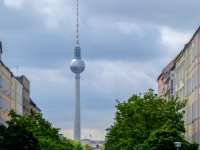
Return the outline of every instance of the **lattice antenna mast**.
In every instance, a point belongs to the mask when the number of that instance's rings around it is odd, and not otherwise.
[[[76,38],[76,46],[79,47],[79,30],[78,17],[78,0],[77,1],[77,18],[76,31],[76,35],[77,33]]]

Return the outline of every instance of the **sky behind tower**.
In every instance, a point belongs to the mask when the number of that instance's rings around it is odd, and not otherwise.
[[[79,0],[79,44],[82,49],[82,58],[86,65],[86,69],[81,75],[81,116],[82,138],[90,138],[89,134],[91,134],[93,139],[100,140],[104,139],[105,133],[105,128],[109,127],[113,122],[113,118],[115,114],[115,99],[122,101],[126,100],[133,94],[146,92],[150,88],[154,89],[157,93],[157,77],[165,66],[182,50],[184,46],[190,39],[200,24],[199,17],[200,11],[199,7],[200,1],[196,0],[189,1],[187,0],[176,1],[172,0],[99,0]],[[17,66],[19,66],[18,75],[24,74],[31,82],[31,97],[33,100],[42,111],[44,117],[52,123],[54,127],[60,127],[62,133],[69,138],[73,137],[74,95],[74,75],[70,70],[69,65],[73,57],[73,52],[76,42],[76,0],[1,0],[0,5],[0,39],[3,45],[3,52],[2,59],[6,66],[10,68],[14,75],[17,75]]]

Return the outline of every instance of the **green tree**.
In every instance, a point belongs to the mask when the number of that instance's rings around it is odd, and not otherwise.
[[[84,149],[80,142],[78,141],[73,140],[69,139],[68,139],[64,137],[65,138],[61,138],[61,143],[59,144],[64,146],[62,147],[66,148],[62,150],[84,150]]]
[[[48,150],[83,150],[83,146],[79,142],[65,138],[61,138],[58,136],[59,128],[54,128],[51,123],[44,119],[40,113],[36,113],[36,112],[32,110],[30,111],[30,115],[23,116],[16,114],[12,109],[9,114],[11,116],[11,120],[6,122],[8,126],[8,127],[3,126],[5,125],[0,125],[0,150],[10,150],[14,148],[17,150],[35,150],[39,149],[39,150],[43,149]]]
[[[29,123],[23,118],[24,120],[20,123],[21,124],[10,121],[6,122],[8,123],[8,127],[5,127],[2,123],[0,126],[0,150],[13,150],[11,149],[20,150],[39,150],[39,141],[37,136],[31,131],[26,128],[26,124]],[[12,110],[11,113],[11,114],[15,114]]]
[[[60,150],[84,150],[84,149],[80,142],[65,138],[65,137],[62,138],[58,141],[60,142],[56,142],[51,139],[47,138],[40,138],[40,148],[42,149],[53,150],[57,150],[55,149]]]
[[[180,101],[176,98],[171,97],[169,101],[162,97],[160,97],[150,88],[149,91],[143,94],[136,95],[136,94],[132,95],[128,100],[123,102],[117,101],[116,109],[117,109],[114,120],[114,124],[110,126],[110,127],[106,129],[107,133],[105,139],[106,141],[105,146],[105,150],[119,150],[123,149],[127,150],[132,149],[137,147],[150,137],[150,134],[155,130],[160,129],[168,120],[172,120],[171,121],[172,126],[176,128],[179,132],[183,133],[185,132],[184,123],[182,119],[184,111],[180,111],[185,107],[185,101]]]
[[[83,146],[85,150],[89,150],[93,147],[89,144],[86,144]]]
[[[197,150],[199,145],[200,144],[194,143],[190,143],[187,141],[185,139],[181,132],[180,133],[176,127],[172,127],[171,121],[169,120],[163,127],[159,129],[152,132],[149,138],[144,143],[140,145],[138,149],[141,150],[174,150],[172,149],[176,150],[176,149],[173,143],[176,142],[181,142],[181,150]]]

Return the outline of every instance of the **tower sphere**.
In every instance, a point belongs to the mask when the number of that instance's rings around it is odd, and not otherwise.
[[[83,60],[73,59],[70,64],[70,68],[73,73],[78,74],[82,73],[83,72],[85,68],[85,64]]]

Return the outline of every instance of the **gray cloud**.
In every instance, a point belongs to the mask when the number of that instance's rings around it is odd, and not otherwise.
[[[116,1],[112,0],[108,1],[103,0],[99,1],[84,0],[80,2],[79,6],[80,16],[80,45],[82,49],[82,57],[86,64],[86,69],[81,75],[81,101],[83,134],[93,133],[97,135],[96,139],[103,137],[104,129],[112,123],[115,110],[115,99],[126,100],[133,94],[146,92],[148,88],[157,89],[156,79],[163,68],[167,65],[169,61],[175,57],[191,37],[199,25],[198,16],[199,11],[198,6],[199,2],[195,0],[192,3],[184,0],[180,2],[170,1],[146,0],[140,1],[136,0]],[[73,51],[75,44],[76,2],[62,0],[48,1],[38,1],[27,0],[17,4],[12,3],[6,4],[0,1],[0,39],[3,43],[3,61],[16,75],[16,66],[19,65],[18,75],[23,74],[31,81],[31,97],[42,110],[44,117],[56,126],[61,128],[64,134],[71,136],[73,127],[74,97],[74,76],[68,67],[73,57]]]
[[[192,5],[186,1],[182,3],[172,2],[144,1],[140,2],[138,1],[86,1],[80,3],[80,43],[83,53],[83,58],[88,59],[104,59],[123,60],[125,59],[137,61],[149,61],[158,57],[162,57],[166,54],[163,53],[166,49],[160,41],[161,36],[160,29],[163,26],[168,26],[174,29],[179,30],[184,29],[192,31],[197,28],[197,23],[192,20],[196,17],[188,17],[194,14],[194,12],[187,10],[188,20],[186,21],[190,23],[189,29],[185,19],[184,11],[187,7],[192,10],[197,11],[197,5]],[[72,3],[61,1],[54,7],[46,2],[40,4],[27,1],[21,9],[13,9],[4,6],[2,2],[0,6],[3,13],[0,23],[1,27],[2,27],[0,37],[2,37],[4,49],[4,56],[9,60],[5,63],[12,67],[16,63],[20,65],[26,64],[31,66],[38,65],[45,67],[58,66],[61,60],[72,58],[75,41],[75,14],[75,7],[71,8]],[[59,11],[59,8],[64,9],[61,5],[62,4],[67,7],[66,12],[62,11]],[[134,28],[136,25],[135,29],[131,29],[125,33],[125,28]],[[49,21],[56,26],[48,26]],[[6,57],[12,53],[14,57]],[[95,18],[96,22],[90,22]],[[159,50],[163,48],[163,52]],[[14,59],[14,63],[10,61]],[[124,27],[123,23],[127,24]],[[36,60],[32,58],[38,58]],[[178,10],[174,8],[179,8]]]
[[[93,1],[87,0],[83,2],[79,2],[85,7],[82,8],[82,12],[87,14],[87,16],[93,16],[97,17],[100,16],[104,18],[108,17],[117,19],[122,20],[133,20],[131,21],[137,22],[150,23],[160,25],[169,26],[173,28],[179,29],[193,29],[200,24],[195,20],[198,20],[198,15],[192,16],[199,13],[198,6],[199,2],[200,3],[198,0],[194,0],[192,3],[186,0],[181,1],[181,3],[178,1],[171,1],[173,0],[166,1],[150,0],[152,1],[145,0],[141,1],[135,0],[127,0],[125,1],[121,0],[117,1],[113,0],[109,1],[109,2],[105,0],[99,1]],[[187,26],[190,25],[190,27]]]

